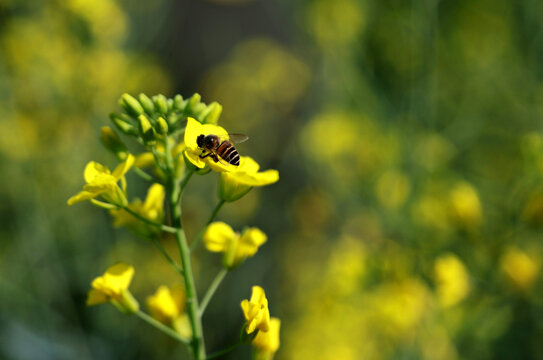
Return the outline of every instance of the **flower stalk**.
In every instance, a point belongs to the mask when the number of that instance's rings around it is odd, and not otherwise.
[[[185,233],[182,227],[181,217],[180,196],[180,184],[176,181],[171,181],[169,185],[170,205],[172,224],[178,226],[176,231],[175,236],[180,254],[182,267],[184,270],[184,278],[187,300],[187,310],[193,333],[192,340],[190,344],[192,349],[193,355],[196,360],[202,360],[206,358],[206,354],[202,328],[201,319],[198,313],[198,301],[190,256],[190,250],[187,243]]]

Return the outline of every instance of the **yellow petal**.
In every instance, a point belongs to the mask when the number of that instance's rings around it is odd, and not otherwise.
[[[203,125],[199,122],[193,118],[189,117],[187,120],[187,124],[185,130],[184,137],[184,141],[185,145],[189,148],[194,149],[198,148],[196,141],[197,137],[203,133]]]
[[[160,184],[155,183],[149,188],[145,202],[142,209],[144,213],[142,215],[149,219],[154,220],[160,217],[163,212],[164,201],[165,195],[165,191],[164,187]]]
[[[252,289],[252,293],[250,301],[251,303],[260,304],[265,304],[267,307],[267,300],[265,296],[265,293],[262,287],[258,286],[253,286]]]
[[[262,231],[257,228],[250,228],[244,232],[241,236],[238,246],[237,253],[237,257],[244,257],[253,256],[257,251],[259,247],[266,242],[267,236]]]
[[[203,240],[208,250],[214,252],[222,252],[226,250],[230,241],[237,236],[232,228],[227,224],[223,222],[214,222],[208,226],[203,236]]]
[[[260,166],[255,160],[248,156],[241,156],[240,159],[239,171],[249,173],[255,173],[259,171]]]
[[[90,161],[86,166],[84,172],[84,178],[87,183],[89,183],[93,181],[95,177],[99,175],[106,174],[110,174],[110,170],[106,167],[103,165],[93,161]]]
[[[184,152],[185,158],[192,164],[197,167],[201,169],[205,167],[206,163],[203,159],[200,158],[200,150],[195,150],[189,149],[187,148]]]
[[[219,136],[222,140],[227,140],[229,139],[227,131],[226,131],[223,127],[211,124],[203,124],[202,127],[202,132],[201,134],[207,135],[211,134]]]
[[[228,164],[227,162],[223,160],[218,160],[220,161],[216,162],[209,156],[204,159],[210,167],[213,170],[217,172],[224,172],[235,171],[237,167],[233,165]]]
[[[256,330],[267,331],[269,330],[270,322],[270,318],[268,306],[268,302],[265,296],[264,290],[258,286],[252,286],[252,293],[250,301],[246,300],[242,300],[241,307],[247,322],[246,331],[248,335]]]
[[[135,159],[134,155],[130,154],[129,154],[124,162],[120,163],[115,169],[113,172],[113,176],[118,179],[119,179],[127,173],[129,169],[134,165]]]
[[[87,300],[86,302],[87,306],[91,306],[101,304],[108,302],[108,298],[104,293],[100,291],[95,289],[91,289],[88,293]]]
[[[153,154],[150,152],[145,152],[140,154],[136,155],[134,165],[135,166],[139,168],[144,168],[149,167],[155,164],[155,160]]]
[[[107,174],[98,174],[94,177],[93,181],[83,186],[83,190],[93,192],[98,192],[112,190],[114,186],[116,186],[117,179],[113,175]]]
[[[192,329],[188,315],[185,313],[183,313],[173,321],[172,327],[183,337],[187,339],[193,338],[192,337]]]
[[[258,350],[270,353],[275,353],[279,349],[280,343],[280,320],[277,318],[271,318],[269,331],[265,332],[264,331],[260,331],[255,338],[252,343]]]
[[[224,180],[221,175],[221,180],[231,184],[230,187],[232,187],[236,184],[247,186],[265,186],[277,182],[279,179],[279,174],[277,170],[267,170],[263,172],[258,172],[259,168],[259,164],[251,158],[247,156],[241,156],[239,169],[230,172],[224,175]]]
[[[226,174],[226,180],[238,183],[242,185],[249,186],[263,186],[273,184],[279,180],[279,174],[277,170],[268,170],[263,172],[257,173],[246,173],[240,172],[230,173]]]
[[[214,125],[210,124],[202,124],[196,120],[189,117],[187,123],[185,130],[184,138],[184,142],[187,148],[194,149],[198,148],[196,140],[199,135],[209,135],[211,134],[219,136],[223,139],[228,140],[228,135],[225,129],[219,126]]]
[[[119,298],[123,289],[128,289],[134,273],[134,269],[133,267],[123,263],[114,265],[107,269],[104,275],[93,280],[92,287],[113,298]]]
[[[96,192],[82,191],[76,195],[72,196],[67,202],[68,205],[72,205],[76,203],[88,200],[93,198],[98,195]]]
[[[160,286],[155,293],[147,298],[147,304],[153,317],[162,322],[166,323],[171,322],[174,318],[178,316],[180,312],[178,307],[171,293],[169,288],[165,286]]]

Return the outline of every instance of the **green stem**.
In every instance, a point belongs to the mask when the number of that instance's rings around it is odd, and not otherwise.
[[[143,179],[147,181],[154,182],[156,181],[153,176],[149,174],[143,170],[139,168],[134,166],[133,168],[134,172],[138,175]]]
[[[187,170],[189,171],[187,172],[186,172],[182,180],[181,181],[179,196],[178,202],[180,202],[180,198],[188,182],[194,173],[194,171]]]
[[[175,165],[172,158],[168,137],[166,137],[164,142],[168,180],[167,186],[169,198],[171,219],[171,224],[176,227],[175,236],[180,255],[186,293],[186,301],[187,311],[192,330],[192,339],[190,343],[194,359],[197,360],[204,360],[206,356],[204,339],[201,320],[197,313],[199,308],[190,255],[190,251],[182,224],[181,213],[181,198],[182,192],[193,172],[186,173],[181,183],[175,179]]]
[[[189,344],[188,340],[184,338],[179,334],[172,329],[168,327],[160,322],[156,320],[147,314],[140,310],[135,313],[135,314],[140,318],[152,326],[165,333],[175,339],[187,345],[189,345]]]
[[[213,359],[232,351],[241,345],[242,345],[241,341],[240,343],[237,343],[229,347],[214,353],[207,357],[206,360],[208,360]]]
[[[209,302],[212,298],[215,292],[228,272],[227,268],[222,268],[216,276],[212,282],[205,295],[202,300],[199,311],[199,316],[202,317]]]
[[[205,348],[201,320],[198,314],[198,302],[195,284],[192,270],[192,266],[190,256],[190,251],[187,242],[185,233],[182,227],[181,218],[181,210],[179,202],[180,198],[179,194],[180,190],[179,183],[172,181],[169,192],[171,209],[172,223],[179,226],[175,234],[176,239],[180,254],[182,267],[184,270],[184,276],[187,300],[187,310],[193,333],[192,337],[191,346],[195,360],[201,360],[205,359]]]
[[[144,222],[153,226],[161,228],[162,230],[163,231],[171,233],[176,233],[177,229],[174,227],[169,226],[157,223],[154,222],[144,217],[138,213],[134,211],[128,207],[118,206],[138,219]]]
[[[220,210],[225,203],[225,201],[221,200],[217,205],[205,225],[202,229],[197,235],[190,247],[190,251],[192,252],[195,248],[198,243],[201,239],[207,228],[214,220]]]
[[[152,239],[154,243],[157,248],[167,260],[176,270],[179,274],[183,276],[184,274],[183,270],[179,267],[179,266],[168,254],[160,242],[156,237],[153,237]]]

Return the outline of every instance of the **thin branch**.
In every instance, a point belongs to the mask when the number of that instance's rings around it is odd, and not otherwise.
[[[120,209],[124,210],[132,215],[138,219],[150,225],[161,228],[163,231],[171,233],[176,233],[177,229],[174,227],[169,226],[162,224],[156,223],[144,217],[138,213],[134,211],[128,207],[124,207],[120,206]]]
[[[214,220],[220,210],[225,203],[225,201],[221,200],[217,205],[211,215],[204,227],[202,228],[195,238],[190,247],[190,251],[192,252],[198,243],[201,239],[207,228]]]
[[[157,248],[167,260],[176,270],[180,275],[184,276],[184,273],[180,266],[169,256],[164,248],[160,242],[156,237],[153,237],[152,239],[154,243]]]
[[[188,183],[188,182],[194,173],[194,171],[190,171],[190,169],[184,176],[181,182],[179,194],[177,201],[179,204],[181,196],[184,190],[184,189]]]
[[[165,333],[175,339],[179,341],[188,346],[189,345],[189,341],[173,330],[140,310],[138,310],[135,314],[140,318],[152,326]]]
[[[214,279],[210,285],[206,293],[201,302],[198,314],[201,318],[202,317],[209,302],[212,298],[215,292],[228,272],[227,268],[222,268],[219,272]]]
[[[157,182],[155,178],[154,177],[143,170],[137,167],[133,167],[134,172],[143,179],[150,182]]]
[[[214,353],[207,357],[206,360],[210,360],[218,357],[232,351],[241,345],[243,344],[240,342],[229,347]]]

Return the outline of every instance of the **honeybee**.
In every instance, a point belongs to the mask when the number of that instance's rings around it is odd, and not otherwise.
[[[228,163],[235,166],[239,166],[240,159],[238,151],[234,148],[234,143],[240,143],[247,140],[248,136],[241,134],[228,134],[228,139],[221,138],[221,136],[211,134],[207,135],[202,134],[198,136],[196,141],[199,148],[204,150],[200,156],[202,159],[210,156],[215,162],[219,162],[219,159],[222,159]]]

